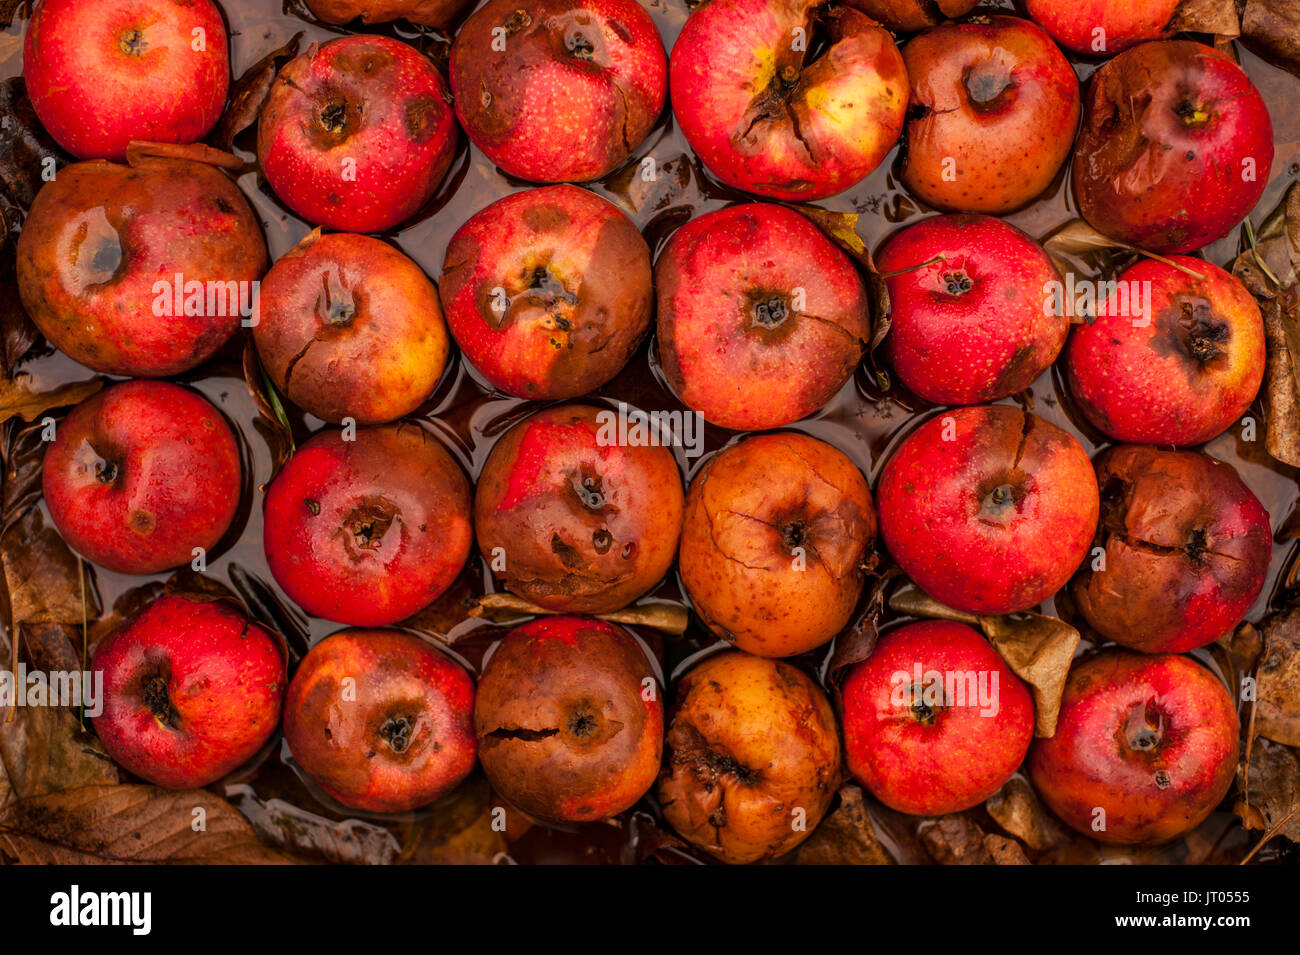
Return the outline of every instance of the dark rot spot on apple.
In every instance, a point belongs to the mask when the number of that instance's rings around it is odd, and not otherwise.
[[[593,546],[597,554],[603,555],[608,552],[613,543],[613,538],[607,529],[601,528],[594,532],[592,536]]]
[[[1199,300],[1194,302],[1182,301],[1179,306],[1179,316],[1176,327],[1186,352],[1203,365],[1207,365],[1225,354],[1230,336],[1229,322],[1213,314],[1209,301]]]
[[[979,113],[990,113],[1007,109],[1013,101],[1017,84],[1014,77],[1003,64],[990,60],[983,60],[965,69],[962,76],[962,83],[972,104]]]
[[[1174,112],[1186,127],[1197,127],[1206,125],[1212,118],[1211,112],[1204,106],[1189,98],[1185,98],[1178,101],[1174,108]]]
[[[326,104],[319,112],[319,122],[328,133],[336,133],[345,128],[348,109],[346,102],[337,101]]]
[[[408,138],[416,144],[428,141],[438,130],[438,108],[441,101],[439,97],[426,95],[408,101],[405,107],[405,128]]]
[[[132,512],[130,519],[130,527],[133,532],[141,536],[151,535],[156,529],[157,521],[153,513],[143,509],[137,509]]]
[[[161,725],[172,729],[178,728],[179,717],[173,705],[169,686],[170,682],[170,674],[166,665],[162,664],[153,672],[144,675],[141,679],[141,696],[148,710]]]
[[[1165,715],[1152,699],[1130,706],[1123,728],[1123,742],[1136,753],[1153,754],[1158,750],[1166,732]]]
[[[780,530],[783,543],[789,548],[793,548],[803,545],[808,539],[808,534],[805,522],[801,520],[795,520],[781,526]]]

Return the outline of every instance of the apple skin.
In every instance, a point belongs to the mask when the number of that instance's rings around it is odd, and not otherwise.
[[[229,602],[167,595],[157,598],[97,644],[90,669],[103,672],[103,711],[92,722],[109,755],[129,772],[149,782],[171,789],[201,788],[219,780],[251,759],[269,739],[279,723],[286,682],[286,664],[282,643]]]
[[[771,204],[752,203],[728,207],[696,217],[674,233],[656,261],[655,282],[658,297],[657,346],[660,370],[677,396],[711,423],[734,430],[765,430],[784,426],[819,410],[852,375],[861,360],[871,323],[867,293],[850,259],[810,222],[794,210]]]
[[[469,0],[305,0],[308,7],[316,18],[326,23],[344,26],[359,18],[363,24],[383,23],[403,19],[413,24],[438,28],[445,28],[453,24],[469,4]]]
[[[1037,416],[1009,406],[972,406],[939,413],[911,433],[885,463],[877,493],[883,543],[907,575],[927,594],[958,610],[982,614],[1002,614],[1030,610],[1064,586],[1088,554],[1100,514],[1097,481],[1085,450],[1073,436]]]
[[[1049,187],[1068,157],[1080,116],[1079,85],[1070,63],[1043,30],[1029,21],[1007,16],[993,16],[963,23],[945,22],[916,36],[902,52],[911,84],[905,151],[899,176],[909,191],[934,208],[951,211],[1002,214],[1029,203]]]
[[[584,182],[600,178],[624,163],[645,138],[663,110],[667,87],[667,60],[655,23],[635,0],[489,0],[463,24],[450,51],[449,74],[457,115],[469,138],[497,166],[511,176],[535,182]],[[494,49],[503,35],[505,49]]]
[[[310,614],[347,625],[365,627],[386,626],[408,617],[440,596],[456,578],[468,558],[472,543],[470,486],[458,464],[436,439],[416,425],[396,425],[356,429],[355,440],[344,440],[340,431],[322,431],[303,444],[271,483],[265,495],[263,544],[271,574],[289,597]]]
[[[434,193],[453,160],[458,134],[447,87],[437,68],[414,47],[384,36],[352,35],[311,47],[280,69],[259,115],[257,150],[261,169],[274,192],[292,211],[311,222],[342,231],[377,232],[394,227],[416,213]]]
[[[189,144],[202,139],[221,117],[230,81],[227,34],[220,11],[210,0],[189,0],[183,3],[164,0],[41,0],[35,7],[26,34],[23,51],[23,74],[30,101],[43,126],[60,145],[80,159],[123,159],[131,140]],[[203,30],[204,50],[194,51],[195,30]]]
[[[1033,737],[1035,716],[1031,693],[980,633],[963,623],[937,620],[904,625],[881,637],[871,655],[849,671],[841,691],[846,758],[849,771],[875,796],[894,810],[917,815],[942,815],[976,807],[1003,786],[1022,763]],[[985,714],[977,699],[968,695],[964,706],[948,700],[941,708],[912,704],[913,676],[917,663],[926,672],[985,675],[990,704],[996,704],[996,712]],[[907,675],[908,705],[896,705],[895,674]]]
[[[544,400],[575,398],[595,390],[618,374],[636,352],[650,327],[652,295],[649,247],[631,220],[612,203],[576,186],[558,185],[512,194],[477,212],[456,231],[448,246],[438,286],[450,330],[468,360],[495,387],[517,397]]]
[[[711,630],[741,650],[767,657],[790,657],[826,643],[848,624],[865,583],[861,568],[876,534],[876,518],[867,481],[849,458],[829,444],[794,432],[752,436],[728,447],[709,459],[693,480],[688,494],[679,560],[680,575],[695,610]]]
[[[284,733],[295,762],[330,796],[351,809],[374,812],[404,812],[432,803],[462,782],[476,766],[476,743],[473,731],[474,682],[464,668],[424,640],[401,631],[343,630],[312,646],[295,671],[285,700]]]
[[[922,221],[893,236],[877,258],[877,266],[886,277],[891,306],[891,326],[885,341],[887,358],[903,383],[919,397],[937,404],[970,404],[997,400],[1027,389],[1055,360],[1069,335],[1069,318],[1044,307],[1047,285],[1061,279],[1045,251],[1025,233],[993,217],[968,215],[944,215]]]
[[[68,414],[46,452],[42,472],[42,490],[52,520],[69,545],[96,565],[121,573],[148,575],[192,562],[195,548],[211,551],[222,540],[237,511],[242,490],[240,451],[233,432],[219,411],[201,396],[169,382],[136,380],[112,385],[83,401]]]
[[[847,190],[874,170],[891,150],[902,131],[907,103],[907,77],[902,57],[889,34],[866,15],[848,7],[832,7],[822,14],[820,0],[713,0],[690,14],[673,48],[670,64],[673,113],[689,144],[710,171],[727,184],[765,197],[796,201],[820,199]],[[791,38],[796,29],[810,30],[817,17],[829,33],[829,48],[813,62],[805,64],[806,52],[793,49]]]
[[[1082,129],[1076,143],[1072,173],[1073,191],[1082,217],[1102,233],[1151,251],[1165,253],[1194,251],[1228,234],[1260,200],[1269,178],[1274,152],[1272,123],[1265,103],[1249,77],[1229,56],[1201,43],[1177,40],[1151,42],[1134,47],[1104,64],[1091,78]]]
[[[416,410],[434,390],[446,365],[450,342],[435,287],[413,261],[381,240],[354,234],[320,234],[314,231],[273,265],[260,287],[260,320],[253,332],[259,357],[273,384],[295,404],[319,418],[338,424],[346,416],[363,425],[394,421]]]
[[[1057,0],[1024,0],[1028,15],[1065,48],[1085,55],[1108,55],[1118,53],[1142,42],[1160,39],[1169,35],[1169,24],[1181,0],[1080,0],[1064,4]],[[1104,30],[1104,46],[1097,50],[1093,44],[1103,38],[1094,38],[1093,30]]]
[[[663,446],[630,446],[602,443],[602,416],[617,413],[581,404],[541,410],[513,427],[494,445],[475,487],[475,525],[479,549],[495,567],[495,555],[501,554],[505,568],[500,573],[508,590],[544,608],[563,613],[606,613],[622,608],[648,592],[663,579],[675,558],[681,530],[684,498],[681,476],[671,450]]]
[[[267,252],[258,221],[238,187],[219,170],[205,163],[178,159],[145,158],[127,166],[96,160],[67,166],[37,194],[17,243],[16,276],[24,307],[42,334],[69,357],[98,372],[133,377],[173,376],[197,366],[217,352],[240,327],[241,313],[226,300],[211,311],[230,314],[174,315],[174,293],[154,291],[159,282],[171,285],[179,273],[184,283],[239,282],[250,290],[267,268]]]
[[[919,31],[942,22],[944,18],[956,18],[964,16],[976,7],[980,0],[848,0],[848,5],[864,12],[892,31],[909,33]]]
[[[1217,436],[1240,419],[1254,399],[1262,381],[1266,354],[1262,317],[1256,301],[1237,278],[1207,261],[1185,256],[1171,256],[1171,261],[1205,276],[1204,282],[1166,263],[1143,259],[1120,275],[1118,281],[1132,288],[1151,288],[1149,323],[1145,316],[1105,315],[1075,327],[1065,351],[1066,380],[1079,408],[1088,422],[1118,442],[1184,446],[1199,445]]]
[[[667,752],[656,791],[665,819],[680,836],[726,863],[741,864],[773,858],[790,851],[810,835],[827,811],[841,780],[841,747],[834,714],[823,692],[804,672],[783,661],[760,658],[733,650],[713,655],[691,669],[678,681],[667,738]],[[804,827],[794,825],[799,809],[804,813]]]
[[[1150,653],[1180,653],[1209,644],[1230,631],[1243,619],[1264,586],[1273,549],[1269,514],[1231,466],[1196,452],[1158,450],[1150,446],[1114,446],[1099,456],[1096,466],[1102,501],[1102,516],[1095,544],[1105,549],[1105,566],[1096,571],[1087,560],[1071,585],[1076,605],[1088,623],[1104,637],[1132,649]]]
[[[1035,790],[1049,808],[1068,825],[1092,839],[1109,844],[1163,843],[1195,828],[1219,805],[1231,785],[1237,765],[1239,726],[1233,700],[1219,680],[1191,659],[1176,655],[1145,655],[1112,649],[1074,663],[1067,680],[1055,736],[1034,741],[1026,764]],[[1092,827],[1096,808],[1105,810],[1105,828],[1095,832]]]
[[[487,658],[479,683],[473,716],[481,764],[495,791],[524,813],[541,820],[555,822],[590,822],[615,815],[634,805],[653,784],[659,769],[663,738],[663,705],[651,665],[641,645],[623,629],[599,620],[564,616],[536,619],[509,632]]]

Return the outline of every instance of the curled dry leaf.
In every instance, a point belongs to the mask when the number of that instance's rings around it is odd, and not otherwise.
[[[898,568],[889,568],[882,572],[871,571],[867,573],[872,582],[859,617],[850,627],[836,637],[833,651],[826,667],[826,683],[838,693],[840,683],[846,669],[868,658],[874,649],[878,639],[878,624],[884,609],[886,591],[891,581],[902,573]]]
[[[599,619],[623,625],[644,626],[675,635],[684,633],[689,622],[689,613],[683,606],[669,603],[651,603],[631,606],[615,612],[594,615]],[[489,593],[479,598],[470,612],[470,616],[487,618],[493,622],[499,622],[523,616],[557,615],[558,611],[549,610],[509,593]]]
[[[1234,630],[1224,635],[1210,647],[1211,654],[1225,675],[1227,684],[1233,688],[1240,688],[1244,677],[1253,673],[1263,645],[1263,639],[1257,628],[1249,623],[1243,623]]]
[[[48,391],[33,391],[31,385],[31,375],[20,373],[12,377],[0,378],[0,423],[17,417],[29,422],[53,409],[74,405],[100,390],[105,382],[99,378],[59,385]]]
[[[282,62],[296,56],[304,33],[300,30],[283,45],[269,53],[248,69],[233,84],[228,105],[212,135],[212,140],[220,150],[231,151],[236,136],[254,123],[269,93],[273,81]]]
[[[241,170],[245,162],[233,154],[199,143],[181,144],[134,140],[127,145],[126,156],[127,164],[134,166],[148,159],[165,159],[198,162],[229,170]]]
[[[35,505],[41,495],[41,473],[45,447],[45,426],[39,422],[25,427],[10,426],[3,431],[3,441],[0,445],[0,459],[3,463],[3,493],[0,499],[0,531],[6,530],[29,509]]]
[[[1015,775],[996,793],[985,802],[986,811],[1006,832],[1020,840],[1032,850],[1043,851],[1060,846],[1070,841],[1071,836],[1057,820],[1044,807],[1028,782],[1023,776]]]
[[[490,786],[484,777],[477,775],[433,807],[431,812],[422,814],[411,835],[402,840],[406,847],[401,860],[417,864],[494,865],[503,858],[507,849],[506,834],[493,826],[493,798]]]
[[[45,180],[43,173],[50,167],[46,160],[53,159],[56,165],[62,165],[62,155],[38,121],[28,98],[21,78],[11,78],[0,84],[0,114],[5,120],[0,126],[0,200],[0,210],[7,205],[27,210]],[[7,0],[0,0],[1,7]]]
[[[1231,39],[1241,35],[1241,22],[1238,16],[1235,3],[1222,0],[1183,0],[1175,12],[1169,24],[1171,31],[1207,34],[1219,38]]]
[[[1257,673],[1255,731],[1258,735],[1288,746],[1300,747],[1300,608],[1293,608],[1273,615],[1263,623],[1263,647],[1259,657]]]
[[[1034,613],[1023,613],[995,616],[982,616],[955,610],[930,597],[914,585],[909,584],[896,590],[889,600],[889,606],[897,612],[920,617],[932,617],[958,621],[980,628],[1013,672],[1029,685],[1035,701],[1035,736],[1050,737],[1054,735],[1066,678],[1080,640],[1079,631],[1060,619]]]
[[[656,214],[668,209],[690,188],[692,181],[692,166],[688,157],[681,155],[657,163],[652,175],[646,175],[647,168],[640,161],[627,164],[607,181],[606,187],[621,208],[643,229]]]
[[[852,784],[846,784],[840,788],[838,806],[817,827],[809,838],[797,851],[795,862],[801,865],[890,865],[896,862],[876,834],[860,788]]]
[[[278,798],[260,799],[248,785],[236,784],[225,787],[226,797],[251,824],[261,841],[305,860],[338,864],[393,864],[401,851],[397,839],[388,828],[358,819],[332,820],[298,807]]]
[[[60,623],[80,625],[84,619],[98,617],[99,609],[93,589],[87,579],[84,589],[80,562],[52,527],[47,527],[40,510],[32,507],[0,535],[0,562],[3,566],[5,614],[11,633],[16,626],[35,623]]]
[[[266,442],[271,452],[273,477],[295,451],[292,429],[280,397],[260,364],[251,336],[245,343],[242,358],[242,364],[245,381],[254,405],[260,415],[252,424]]]
[[[1300,757],[1294,749],[1266,740],[1257,740],[1253,748],[1248,769],[1249,802],[1240,798],[1233,810],[1246,829],[1268,831],[1277,827],[1277,834],[1294,843],[1300,843]]]
[[[1269,61],[1300,76],[1300,6],[1293,0],[1247,0],[1241,22],[1242,35],[1247,45]]]
[[[987,834],[968,816],[959,814],[924,820],[918,827],[918,836],[934,861],[942,865],[1023,865],[1030,864],[1019,843],[1005,837]]]

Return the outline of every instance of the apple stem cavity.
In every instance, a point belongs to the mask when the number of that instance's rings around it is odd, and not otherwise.
[[[119,42],[119,47],[123,53],[132,56],[141,56],[145,52],[146,46],[142,32],[138,29],[132,28],[123,34]]]
[[[1130,710],[1124,728],[1125,741],[1130,749],[1137,752],[1152,752],[1160,745],[1164,731],[1164,714],[1154,706],[1153,702],[1134,705]]]
[[[142,680],[142,693],[144,701],[151,713],[160,724],[169,728],[175,728],[178,722],[178,715],[173,707],[168,688],[169,678],[167,673],[160,669],[148,675]]]

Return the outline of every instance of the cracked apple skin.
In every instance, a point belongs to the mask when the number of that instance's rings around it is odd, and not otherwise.
[[[1194,251],[1228,234],[1258,202],[1268,182],[1274,154],[1273,129],[1267,106],[1248,76],[1228,55],[1190,40],[1153,41],[1128,50],[1103,65],[1092,77],[1081,131],[1076,143],[1071,179],[1080,214],[1101,233],[1152,251],[1164,253]]]
[[[791,656],[825,644],[848,624],[864,584],[861,566],[876,535],[876,519],[868,484],[853,462],[829,444],[793,432],[749,437],[710,458],[691,483],[687,498],[679,559],[681,577],[696,612],[712,631],[741,650],[767,657]]]
[[[364,425],[389,422],[415,411],[436,387],[448,360],[449,339],[435,287],[413,261],[383,241],[362,235],[312,233],[273,265],[260,287],[260,320],[253,333],[259,357],[273,384],[295,404],[319,418],[338,424],[347,416]]]
[[[1205,276],[1204,282],[1166,263],[1143,259],[1120,275],[1118,282],[1132,288],[1150,288],[1150,317],[1109,314],[1075,327],[1065,350],[1065,377],[1078,407],[1089,423],[1118,442],[1184,446],[1199,445],[1217,436],[1241,418],[1254,399],[1262,381],[1266,355],[1263,321],[1256,301],[1238,279],[1222,269],[1197,257],[1171,256],[1172,262]]]
[[[201,600],[167,594],[156,599],[98,643],[92,656],[91,671],[103,673],[103,712],[92,719],[95,731],[113,760],[139,778],[173,790],[205,787],[234,771],[256,755],[278,726],[286,681],[286,662],[280,638],[248,619],[233,603],[223,600]]]
[[[970,12],[978,4],[978,0],[848,0],[848,5],[862,11],[894,32],[916,32],[943,22],[944,18],[958,18]]]
[[[1238,758],[1239,723],[1232,698],[1218,679],[1191,659],[1176,655],[1151,656],[1112,649],[1074,663],[1067,679],[1055,736],[1034,741],[1026,763],[1035,791],[1060,819],[1089,838],[1108,844],[1154,844],[1168,841],[1195,828],[1219,805],[1231,786]],[[1105,810],[1104,828],[1093,829],[1097,809]]]
[[[365,24],[383,23],[403,19],[413,24],[438,28],[444,28],[453,24],[469,4],[469,0],[306,0],[306,4],[314,16],[325,23],[344,25],[358,19]]]
[[[447,87],[437,68],[412,46],[383,36],[355,35],[314,45],[280,69],[259,115],[257,149],[260,167],[275,194],[296,214],[315,224],[350,232],[377,232],[391,228],[411,217],[430,199],[449,168],[456,149],[458,132]]]
[[[266,489],[263,542],[269,569],[284,592],[309,614],[352,626],[385,626],[404,619],[432,602],[450,586],[467,561],[472,542],[470,487],[458,464],[435,438],[418,426],[401,424],[357,429],[354,440],[344,440],[340,431],[320,432],[303,444]]]
[[[97,372],[134,377],[169,377],[197,366],[217,352],[241,326],[238,303],[214,300],[210,315],[206,295],[201,315],[177,314],[171,285],[179,274],[184,283],[255,283],[267,268],[267,254],[259,223],[238,187],[219,170],[203,162],[148,157],[126,166],[97,160],[67,166],[38,192],[17,243],[16,274],[23,305],[42,334],[63,353]]]
[[[616,815],[636,803],[653,783],[659,770],[663,739],[663,704],[651,665],[641,645],[623,629],[598,620],[569,616],[538,618],[509,632],[486,660],[478,687],[473,717],[481,764],[496,793],[527,815],[549,822],[589,822]]]
[[[765,430],[784,426],[819,410],[848,381],[861,360],[871,323],[867,294],[858,273],[846,255],[801,214],[774,204],[750,203],[706,213],[676,230],[661,253],[654,269],[658,299],[657,348],[660,370],[678,398],[713,424],[735,430]]]
[[[509,591],[549,610],[565,613],[603,613],[620,609],[645,594],[663,579],[676,555],[682,525],[683,499],[682,479],[672,452],[665,446],[625,446],[606,442],[602,416],[617,413],[589,406],[569,405],[541,411],[512,428],[493,448],[476,485],[475,525],[479,548],[496,570],[496,554],[505,564],[499,575]]]
[[[313,645],[294,673],[285,701],[284,733],[294,760],[327,794],[349,808],[373,812],[404,812],[432,803],[456,787],[476,766],[476,743],[473,730],[474,683],[464,668],[424,640],[398,630],[343,630]]]
[[[618,374],[636,352],[650,327],[652,292],[649,248],[632,221],[612,203],[576,186],[558,185],[516,193],[497,201],[472,216],[454,234],[448,246],[438,288],[451,333],[469,361],[492,386],[517,397],[544,400],[575,398],[595,390]]]
[[[891,301],[891,324],[885,343],[887,358],[903,383],[919,397],[937,404],[970,404],[997,400],[1027,389],[1056,359],[1068,337],[1069,320],[1066,314],[1054,314],[1044,306],[1047,285],[1061,279],[1046,252],[1026,234],[996,218],[972,215],[945,215],[928,219],[893,236],[876,259],[881,273],[898,273],[885,279]]]
[[[911,85],[905,149],[899,175],[907,189],[933,207],[947,211],[1001,214],[1025,205],[1047,190],[1069,156],[1080,113],[1079,85],[1070,63],[1041,28],[1026,20],[1002,15],[962,23],[946,22],[915,37],[902,51]]]
[[[1230,466],[1198,452],[1164,451],[1145,446],[1118,446],[1100,455],[1096,467],[1103,509],[1095,545],[1104,548],[1105,567],[1095,571],[1087,560],[1071,585],[1076,605],[1086,620],[1102,636],[1129,648],[1149,653],[1180,653],[1209,644],[1234,628],[1250,609],[1265,583],[1273,546],[1268,512]]]
[[[850,669],[842,688],[842,706],[847,767],[854,777],[891,809],[915,815],[940,815],[962,811],[980,804],[1002,787],[1021,765],[1033,738],[1035,715],[1030,692],[981,633],[963,623],[936,620],[904,625],[882,636],[870,656]],[[923,674],[986,674],[989,706],[981,707],[977,695],[967,695],[962,703],[946,697],[938,708],[915,696],[914,673],[918,664]],[[979,693],[964,683],[961,693]],[[906,704],[899,705],[899,692],[905,693]]]
[[[828,7],[817,0],[713,0],[690,14],[673,48],[670,67],[673,113],[692,149],[714,175],[727,184],[765,197],[795,201],[815,200],[845,191],[871,173],[892,149],[903,129],[909,86],[902,56],[888,33],[863,13],[848,7]],[[815,23],[823,24],[829,35],[829,48],[813,61],[791,41],[797,29],[811,34]]]
[[[97,565],[124,574],[151,574],[191,563],[196,547],[208,552],[217,547],[236,515],[242,490],[240,452],[233,431],[219,411],[201,396],[169,382],[136,380],[113,385],[78,404],[59,425],[56,437],[46,452],[42,472],[42,492],[54,524],[70,547]]]
[[[131,140],[189,144],[204,138],[221,116],[230,80],[226,29],[219,9],[209,0],[191,0],[183,3],[170,0],[41,0],[34,8],[23,47],[23,75],[31,103],[43,126],[59,144],[79,159],[123,159]],[[195,51],[196,31],[202,31],[204,49]]]
[[[1063,587],[1089,552],[1099,516],[1099,497],[1096,478],[1086,452],[1073,436],[1037,416],[1009,406],[972,406],[939,413],[911,433],[890,457],[883,470],[877,491],[882,541],[906,574],[927,594],[956,609],[979,614],[1002,614],[1029,610]]]
[[[1160,39],[1169,35],[1170,22],[1181,0],[1075,0],[1065,5],[1058,0],[1026,0],[1025,4],[1028,15],[1065,48],[1084,55],[1115,54],[1143,42]],[[1104,37],[1094,37],[1094,30],[1104,30]]]
[[[728,651],[709,657],[686,673],[678,683],[667,736],[667,752],[656,792],[666,820],[680,836],[726,863],[744,864],[780,856],[797,846],[815,829],[831,803],[841,778],[841,749],[836,721],[825,695],[807,675],[789,663]],[[805,829],[796,828],[796,813],[802,810]]]
[[[450,52],[449,75],[457,115],[469,138],[494,164],[511,176],[535,182],[584,182],[600,178],[624,163],[650,132],[663,109],[667,90],[667,60],[656,26],[636,0],[490,0],[471,15],[457,35]]]

